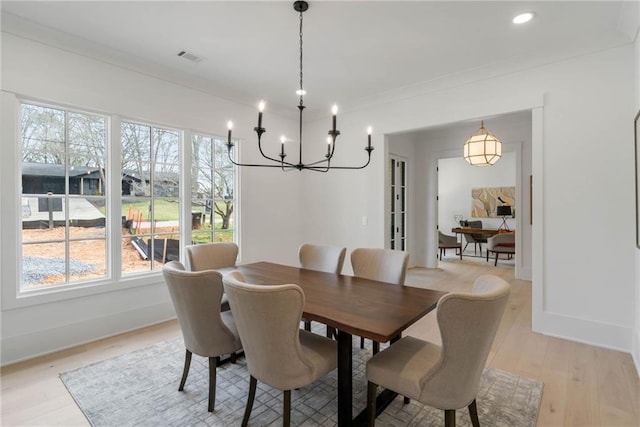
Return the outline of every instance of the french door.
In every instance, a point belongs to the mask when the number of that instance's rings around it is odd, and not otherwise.
[[[406,240],[407,214],[407,163],[405,159],[391,155],[390,158],[390,195],[391,199],[390,208],[390,249],[400,250],[402,251],[406,250],[407,244]]]

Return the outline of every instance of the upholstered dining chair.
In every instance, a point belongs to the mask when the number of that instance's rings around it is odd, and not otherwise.
[[[188,270],[192,271],[215,270],[235,266],[238,254],[238,245],[232,242],[218,242],[216,243],[209,243],[190,245],[185,246],[186,260],[186,265]],[[221,302],[222,311],[229,311],[229,305],[227,297],[224,293]]]
[[[497,234],[488,238],[486,247],[487,251],[486,257],[488,263],[489,259],[489,252],[495,253],[495,259],[494,266],[497,266],[497,263],[499,254],[506,254],[509,258],[515,254],[515,232],[510,232],[508,233],[503,233]]]
[[[445,234],[438,230],[439,244],[438,242],[439,252],[439,259],[442,260],[443,254],[446,254],[446,249],[456,249],[457,252],[459,252],[460,259],[462,260],[462,244],[458,240],[456,236],[445,235]]]
[[[186,260],[186,265],[189,270],[193,271],[212,270],[229,267],[233,267],[236,263],[238,252],[238,247],[235,243],[229,242],[220,242],[216,243],[209,243],[190,245],[185,246]]]
[[[455,410],[467,406],[473,427],[479,427],[476,402],[476,396],[481,375],[510,294],[510,284],[503,279],[490,275],[484,275],[477,278],[470,293],[455,292],[444,295],[439,301],[437,307],[437,319],[442,339],[442,346],[407,335],[367,361],[366,374],[368,382],[367,403],[368,425],[374,427],[376,412],[375,402],[378,385],[444,411],[445,427],[455,427]]]
[[[296,284],[276,285],[259,285],[247,284],[240,272],[235,271],[225,275],[223,281],[242,342],[250,378],[249,393],[242,424],[246,427],[251,413],[258,380],[272,387],[283,391],[284,408],[283,413],[283,426],[290,426],[291,390],[303,387],[314,382],[337,367],[337,343],[330,339],[299,329],[304,303],[304,294],[301,288]]]
[[[196,272],[186,271],[183,265],[177,261],[171,261],[164,266],[162,271],[176,312],[186,348],[185,359],[182,379],[178,390],[183,391],[186,382],[193,353],[208,358],[209,368],[209,388],[208,411],[213,412],[215,405],[216,383],[216,367],[221,363],[220,356],[229,355],[234,361],[236,352],[241,349],[241,342],[231,312],[227,311],[222,312],[219,308],[223,292],[222,274],[212,270]]]
[[[476,234],[465,233],[464,235],[467,242],[464,247],[463,252],[470,242],[474,244],[474,255],[477,249],[479,245],[480,255],[482,255],[482,244],[487,242],[486,236],[480,233]],[[467,221],[467,226],[470,228],[483,229],[483,224],[481,220],[477,220],[475,221]]]
[[[409,257],[409,253],[407,252],[386,249],[372,248],[357,248],[352,251],[351,256],[351,262],[354,275],[362,278],[401,285],[404,285],[405,281]],[[373,353],[376,354],[379,349],[379,343],[373,341]],[[361,348],[364,348],[364,338],[361,336]]]
[[[341,274],[346,254],[346,248],[330,245],[302,244],[299,249],[299,260],[302,268],[324,272]],[[310,331],[312,322],[303,318],[305,330]],[[333,337],[335,334],[335,329],[327,326],[327,337]]]

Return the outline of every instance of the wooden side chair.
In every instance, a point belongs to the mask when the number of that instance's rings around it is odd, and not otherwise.
[[[484,275],[477,278],[470,293],[455,292],[444,295],[438,302],[437,319],[442,338],[442,346],[412,337],[404,337],[367,361],[366,374],[368,381],[367,402],[368,426],[375,426],[377,385],[381,386],[427,405],[444,410],[445,427],[455,427],[455,410],[468,407],[473,427],[479,427],[476,399],[480,378],[511,291],[509,283],[497,276]]]
[[[172,261],[164,265],[162,270],[181,329],[186,349],[183,374],[178,390],[183,391],[187,378],[193,353],[208,358],[209,364],[209,388],[208,411],[213,412],[215,404],[216,384],[216,367],[221,365],[221,355],[230,355],[230,360],[235,361],[235,352],[241,349],[241,344],[231,312],[220,310],[223,291],[222,274],[216,271],[210,270],[198,272],[185,271],[184,265],[177,261]]]
[[[298,285],[293,284],[264,286],[247,284],[240,272],[234,271],[225,276],[223,281],[243,345],[247,366],[250,376],[249,394],[242,423],[243,427],[247,425],[255,397],[258,380],[272,387],[283,391],[284,406],[283,413],[283,426],[290,426],[291,391],[308,385],[337,368],[337,343],[333,340],[299,329],[304,303],[304,293]]]

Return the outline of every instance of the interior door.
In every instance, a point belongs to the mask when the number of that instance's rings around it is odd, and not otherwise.
[[[407,247],[406,231],[407,223],[407,163],[405,159],[391,155],[390,158],[390,193],[391,197],[390,210],[390,249],[405,251]]]

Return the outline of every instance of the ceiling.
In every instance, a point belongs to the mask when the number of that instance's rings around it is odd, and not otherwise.
[[[374,98],[399,91],[410,92],[421,85],[432,84],[463,74],[472,75],[488,68],[507,70],[532,66],[631,42],[631,38],[620,29],[622,2],[614,1],[523,2],[505,1],[438,2],[362,1],[339,2],[315,1],[304,15],[304,85],[307,92],[305,103],[312,114],[328,114],[333,102],[348,109]],[[267,100],[267,107],[296,114],[299,58],[298,17],[290,2],[195,1],[191,2],[149,1],[82,1],[56,2],[2,1],[2,31],[30,37],[210,93],[246,104],[256,104],[259,99]],[[537,17],[528,24],[517,26],[511,22],[512,17],[521,11],[534,11]],[[176,56],[182,49],[204,58],[198,64]]]

